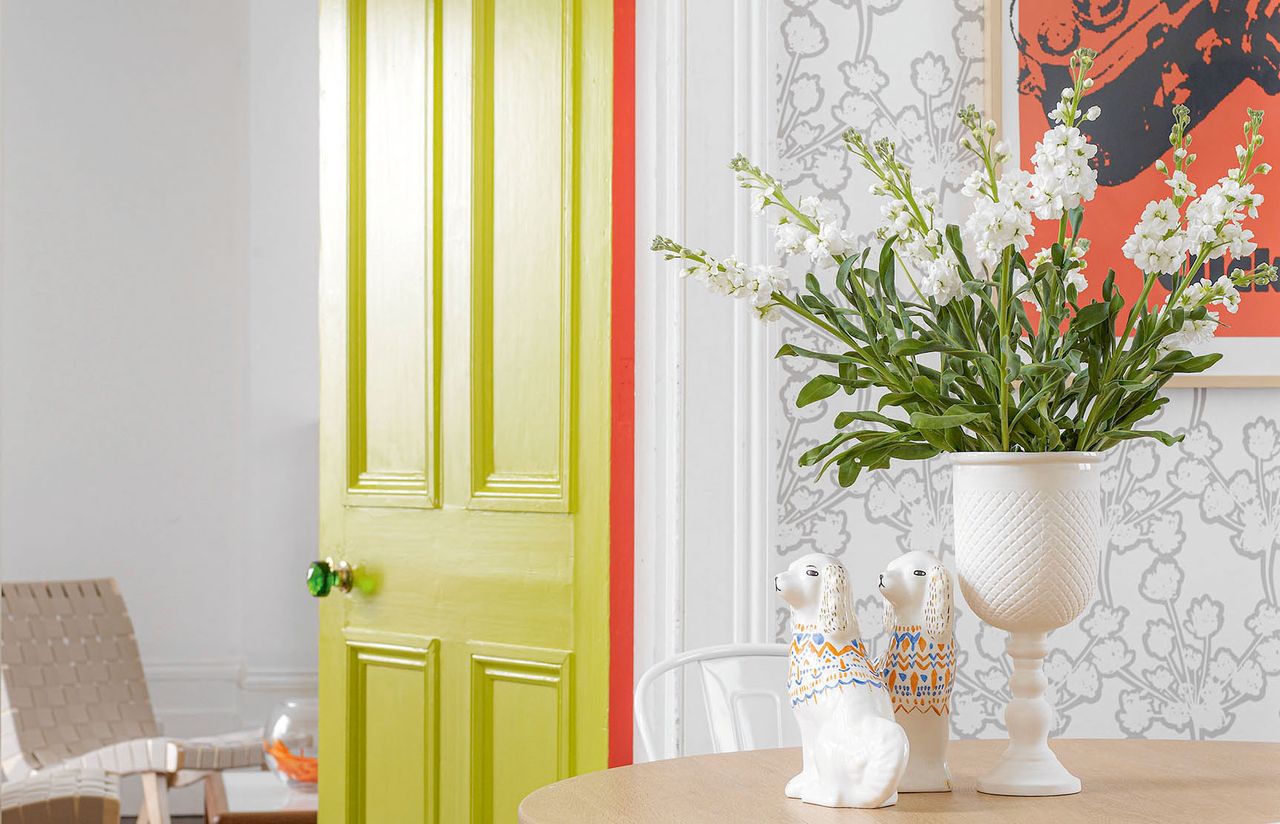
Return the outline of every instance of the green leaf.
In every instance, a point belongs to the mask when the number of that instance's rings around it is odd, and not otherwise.
[[[898,239],[894,236],[885,242],[881,249],[878,265],[878,269],[882,284],[888,289],[897,289],[894,277],[895,258],[893,244]]]
[[[959,426],[988,417],[982,412],[956,412],[939,415],[930,414],[922,412],[913,412],[910,416],[911,425],[919,429],[944,429]]]
[[[1206,370],[1218,362],[1223,357],[1223,353],[1211,353],[1194,357],[1183,362],[1176,370],[1181,373],[1198,373]]]
[[[932,381],[928,378],[922,375],[917,375],[912,380],[912,388],[914,392],[922,396],[926,399],[935,399],[939,397],[938,390]]]
[[[798,460],[800,466],[812,466],[830,454],[842,444],[850,440],[852,436],[848,433],[840,433],[827,442],[811,448],[803,453]]]
[[[849,459],[839,463],[839,468],[837,478],[839,485],[844,488],[852,486],[861,472],[861,467],[855,460]]]
[[[842,429],[856,421],[880,423],[890,426],[900,431],[904,431],[910,427],[907,422],[894,419],[870,410],[841,411],[836,417],[834,422],[835,428]]]
[[[1082,333],[1091,329],[1106,321],[1111,316],[1110,307],[1107,303],[1093,302],[1078,311],[1071,323],[1071,330]]]
[[[929,444],[914,442],[907,442],[894,445],[890,451],[890,457],[900,460],[921,460],[930,458],[938,454],[940,450]]]
[[[877,409],[882,410],[887,406],[897,406],[901,407],[913,401],[919,402],[920,400],[917,394],[910,392],[891,392],[882,396],[878,402]]]
[[[856,359],[850,354],[839,354],[819,352],[798,347],[792,344],[783,344],[775,355],[775,359],[789,356],[804,357],[831,363],[857,363]]]
[[[1067,211],[1067,215],[1068,223],[1071,229],[1071,233],[1073,237],[1078,236],[1084,215],[1084,210],[1082,206],[1077,206]]]
[[[1059,358],[1054,360],[1037,363],[1031,363],[1022,365],[1020,369],[1021,375],[1028,378],[1035,378],[1062,372],[1067,372],[1071,371],[1070,365],[1065,359]]]
[[[1196,356],[1187,350],[1180,349],[1169,352],[1152,367],[1153,371],[1162,372],[1175,372],[1190,373],[1203,371],[1221,359],[1222,353],[1214,353]]]
[[[948,351],[951,347],[944,341],[924,339],[910,338],[896,341],[889,348],[889,354],[893,356],[912,356],[927,353]]]
[[[955,445],[953,436],[957,433],[957,429],[938,429],[924,428],[919,430],[919,434],[932,446],[939,451],[955,451]]]
[[[812,379],[802,387],[796,398],[796,408],[802,408],[831,396],[840,389],[840,385],[832,380],[826,375],[819,375]]]
[[[1113,429],[1102,432],[1102,437],[1117,440],[1125,440],[1143,438],[1154,438],[1169,447],[1183,440],[1183,435],[1174,436],[1161,431],[1151,430],[1144,431],[1136,430],[1123,430]]]

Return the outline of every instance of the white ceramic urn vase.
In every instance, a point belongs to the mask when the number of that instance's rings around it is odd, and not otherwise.
[[[1009,633],[1005,648],[1013,663],[1009,686],[1012,697],[1004,712],[1010,744],[995,767],[977,782],[979,792],[1021,796],[1046,796],[1080,792],[1081,782],[1062,765],[1047,744],[1053,710],[1044,695],[1047,683],[1043,670],[1048,632],[1074,621],[1093,599],[1097,580],[1101,536],[1100,453],[1064,452],[1060,453],[957,453],[952,456],[956,563],[957,575],[965,601],[980,619]]]

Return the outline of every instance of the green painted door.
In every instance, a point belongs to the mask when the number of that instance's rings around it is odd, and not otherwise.
[[[321,823],[513,822],[519,798],[544,783],[606,765],[609,366],[608,339],[611,6],[600,0],[321,0],[321,133],[322,553],[355,565],[354,591],[332,593],[321,602]]]

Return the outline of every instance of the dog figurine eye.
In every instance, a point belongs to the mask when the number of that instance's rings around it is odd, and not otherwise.
[[[917,569],[918,570],[914,570],[914,575],[922,577],[926,575],[926,571]]]
[[[817,577],[820,573],[815,569],[807,569],[806,574],[810,576]]]

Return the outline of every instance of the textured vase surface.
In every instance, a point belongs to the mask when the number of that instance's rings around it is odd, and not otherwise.
[[[1081,782],[1061,764],[1047,743],[1054,712],[1044,695],[1048,684],[1042,668],[1048,650],[1047,633],[1074,621],[1094,597],[1100,553],[1101,521],[1100,454],[1076,452],[1072,453],[960,453],[953,455],[953,501],[957,571],[964,599],[977,616],[991,625],[1009,632],[1005,648],[1012,662],[1008,703],[1004,715],[1010,744],[995,766],[976,782],[979,792],[1021,796],[1047,796],[1080,792]]]
[[[1095,453],[960,453],[953,456],[953,493],[957,573],[966,602],[983,621],[1005,630],[1052,630],[1068,624],[1078,616],[1094,597],[1100,556],[1101,506],[1098,465],[1101,457]]]

